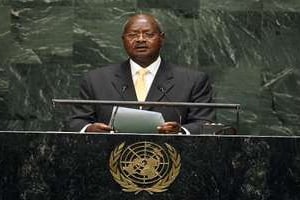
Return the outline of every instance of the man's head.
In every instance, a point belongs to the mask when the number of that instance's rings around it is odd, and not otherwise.
[[[130,58],[143,67],[146,67],[156,60],[159,55],[162,44],[163,46],[165,36],[161,29],[161,26],[157,19],[153,16],[148,14],[138,14],[129,18],[127,22],[125,23],[122,38],[124,47],[126,51]]]

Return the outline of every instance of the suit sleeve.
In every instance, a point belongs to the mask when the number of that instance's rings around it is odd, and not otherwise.
[[[70,115],[68,130],[71,131],[79,132],[83,127],[90,123],[91,123],[95,122],[96,116],[94,105],[74,104],[76,105],[72,106],[71,117]],[[80,86],[79,98],[83,100],[90,100],[94,99],[94,96],[92,92],[91,85],[88,78],[87,74],[82,80]]]
[[[208,122],[214,121],[216,117],[215,112],[213,108],[197,107],[192,107],[188,109],[187,118],[187,124],[184,124],[184,127],[188,129],[191,133],[192,134],[203,134],[202,129],[203,123]],[[190,94],[190,102],[201,103],[209,103],[213,102],[213,92],[212,88],[211,83],[207,74],[202,73],[198,76],[197,76]]]

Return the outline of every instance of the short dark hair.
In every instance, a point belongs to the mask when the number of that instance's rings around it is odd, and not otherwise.
[[[129,17],[126,21],[123,26],[123,35],[125,32],[125,30],[128,24],[132,18],[140,15],[143,16],[141,15],[147,16],[153,18],[157,25],[159,32],[161,33],[165,32],[163,31],[163,27],[160,21],[154,16],[150,14],[140,13],[136,14],[134,14]]]

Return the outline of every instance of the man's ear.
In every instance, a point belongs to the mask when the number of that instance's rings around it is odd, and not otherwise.
[[[162,44],[164,44],[165,38],[165,33],[163,32],[160,33],[160,39],[161,37]]]

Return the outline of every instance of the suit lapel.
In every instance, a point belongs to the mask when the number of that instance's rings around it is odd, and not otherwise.
[[[146,101],[159,101],[163,98],[165,97],[167,99],[166,93],[174,86],[174,79],[172,69],[162,60],[161,64],[149,91],[147,96]],[[145,107],[145,109],[150,109],[153,107]]]
[[[117,67],[114,73],[114,78],[112,81],[112,83],[114,87],[120,95],[121,99],[125,101],[136,101],[137,99],[132,79],[131,71],[130,69],[129,60],[127,60]]]

